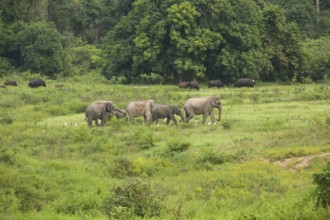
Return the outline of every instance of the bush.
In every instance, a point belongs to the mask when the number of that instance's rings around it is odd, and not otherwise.
[[[316,191],[317,205],[318,206],[322,205],[323,208],[325,208],[330,205],[330,163],[329,161],[323,172],[318,174],[314,174],[313,179],[314,183],[318,184],[317,185]]]
[[[169,153],[170,152],[178,152],[178,153],[186,151],[190,148],[191,144],[190,142],[178,140],[174,139],[175,140],[172,140],[167,143]]]
[[[110,194],[108,210],[108,215],[110,218],[121,219],[132,218],[133,216],[146,217],[150,217],[159,216],[160,212],[160,198],[156,195],[154,193],[150,185],[143,183],[139,180],[133,180],[129,181],[121,186],[116,187]]]

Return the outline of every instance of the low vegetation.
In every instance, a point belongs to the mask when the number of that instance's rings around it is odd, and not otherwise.
[[[277,163],[286,159],[318,155],[327,155],[330,151],[330,87],[329,83],[284,85],[262,84],[254,88],[208,88],[205,84],[200,91],[181,90],[175,85],[129,86],[111,84],[108,80],[93,79],[92,83],[80,78],[57,81],[47,80],[47,87],[32,89],[27,87],[28,80],[23,77],[16,77],[19,87],[1,88],[0,111],[0,218],[5,219],[189,219],[330,219],[329,202],[322,178],[326,176],[329,169],[325,169],[329,156],[312,157],[306,166],[295,166],[300,160],[293,160],[284,165]],[[156,103],[169,103],[183,106],[186,99],[192,97],[220,95],[223,104],[222,121],[214,125],[201,125],[202,116],[197,116],[188,123],[179,123],[177,128],[172,121],[168,127],[163,120],[160,126],[155,125],[145,126],[141,117],[132,122],[114,117],[108,121],[105,127],[87,127],[84,114],[85,108],[94,100],[111,100],[119,108],[125,108],[129,101],[141,99],[154,99]],[[64,84],[61,88],[55,88],[56,84]]]

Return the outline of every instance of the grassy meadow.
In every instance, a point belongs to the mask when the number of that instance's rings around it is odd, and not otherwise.
[[[70,79],[62,82],[46,80],[47,87],[32,89],[27,87],[27,80],[18,78],[18,87],[0,88],[0,219],[207,219],[330,219],[330,209],[319,208],[315,206],[313,174],[319,173],[330,159],[330,84],[303,84],[289,85],[265,84],[252,88],[208,88],[204,84],[201,91],[181,90],[173,85],[116,85],[104,80],[88,80]],[[142,117],[133,121],[111,118],[104,127],[87,127],[84,114],[85,108],[92,102],[98,100],[112,100],[117,108],[125,108],[130,100],[151,99],[160,104],[178,104],[183,107],[185,100],[191,97],[220,95],[223,104],[222,121],[214,125],[201,124],[202,116],[197,116],[188,123],[180,123],[177,128],[172,121],[168,127],[163,120],[161,125],[144,126]],[[55,88],[56,84],[64,84],[62,89]]]

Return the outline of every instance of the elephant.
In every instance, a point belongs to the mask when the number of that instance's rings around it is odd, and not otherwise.
[[[254,87],[255,85],[255,81],[253,79],[247,78],[240,78],[240,80],[239,78],[235,84],[235,86],[239,88],[242,87]]]
[[[190,89],[194,89],[199,90],[200,88],[197,81],[195,80],[194,80],[189,83],[189,87]]]
[[[179,83],[178,86],[180,88],[189,88],[190,85],[189,84],[191,83],[183,81]]]
[[[8,86],[17,86],[17,82],[14,80],[10,80],[3,83],[5,84],[3,85]]]
[[[208,83],[208,88],[217,87],[217,88],[224,87],[224,85],[221,80],[210,80]]]
[[[203,97],[191,98],[187,100],[186,101],[184,107],[186,117],[185,122],[188,123],[190,119],[191,119],[196,115],[203,114],[203,118],[202,123],[203,125],[205,122],[207,117],[210,116],[211,122],[213,124],[215,124],[215,121],[213,112],[213,108],[218,108],[219,112],[218,122],[219,120],[219,123],[221,119],[222,107],[220,97],[216,96],[213,96],[209,97]]]
[[[40,79],[35,79],[31,80],[28,84],[28,87],[32,88],[36,88],[42,86],[46,87],[46,84],[44,80]]]
[[[92,127],[92,121],[94,120],[97,127],[98,125],[98,119],[101,119],[101,125],[104,126],[106,121],[109,117],[109,115],[113,113],[115,110],[115,108],[112,102],[113,101],[107,101],[99,100],[101,101],[96,101],[94,102],[86,108],[85,113],[86,119],[89,127]]]
[[[150,122],[151,116],[151,109],[152,109],[154,105],[154,101],[150,99],[151,100],[146,100],[132,101],[129,103],[126,109],[129,120],[132,121],[134,117],[139,117],[143,116],[144,118],[144,123],[147,124]]]
[[[149,126],[152,122],[156,121],[159,126],[159,122],[158,119],[163,118],[167,118],[166,125],[169,125],[170,120],[172,120],[177,127],[177,121],[174,115],[174,114],[179,116],[181,117],[181,121],[184,121],[183,112],[179,106],[177,105],[155,105],[151,110],[152,119],[151,120],[149,124]]]

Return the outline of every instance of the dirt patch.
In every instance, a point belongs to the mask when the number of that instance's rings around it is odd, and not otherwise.
[[[325,153],[323,154],[313,155],[301,157],[295,157],[282,160],[274,162],[274,164],[278,165],[282,167],[288,167],[296,169],[307,167],[309,164],[309,162],[315,158],[324,157],[330,157],[330,153]]]

